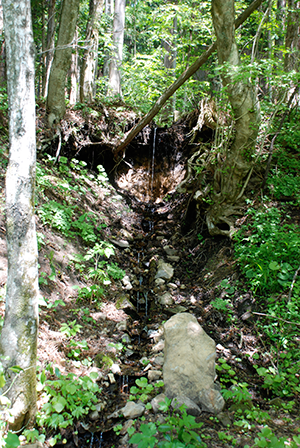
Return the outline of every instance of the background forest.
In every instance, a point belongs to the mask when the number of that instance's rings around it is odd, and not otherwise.
[[[299,54],[300,2],[294,0],[192,1],[61,0],[23,1],[0,0],[0,130],[1,172],[0,273],[1,283],[0,446],[11,448],[31,443],[35,446],[164,447],[300,447],[300,357],[299,336],[300,314],[300,250]],[[178,414],[167,398],[156,414],[151,401],[162,387],[160,354],[152,354],[163,324],[172,314],[191,312],[217,344],[216,371],[226,406],[222,413],[193,417],[183,408]],[[167,255],[177,269],[173,284],[154,284],[153,271],[159,258]],[[126,401],[145,404],[142,416],[125,419],[120,410]],[[128,182],[129,171],[143,165],[140,177]],[[152,368],[159,372],[154,380],[146,373]],[[169,304],[160,301],[168,293]],[[38,336],[38,303],[40,324]]]

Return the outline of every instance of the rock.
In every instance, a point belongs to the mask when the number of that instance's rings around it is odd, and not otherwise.
[[[120,413],[122,413],[125,418],[129,419],[133,419],[139,417],[143,414],[145,409],[145,405],[141,403],[129,402],[127,402],[126,406],[121,409],[120,408]]]
[[[163,380],[165,384],[165,392],[168,397],[173,399],[178,396],[186,396],[203,409],[216,413],[221,412],[225,404],[220,392],[215,389],[214,381],[215,375],[215,360],[216,354],[215,347],[215,343],[205,332],[199,324],[194,316],[188,313],[181,313],[173,316],[164,324],[165,340],[165,353],[163,371]]]
[[[229,427],[233,424],[232,423],[228,415],[224,412],[220,412],[217,416],[218,419],[224,427]]]
[[[152,351],[154,352],[158,352],[164,350],[164,340],[160,340],[157,344],[156,343],[154,347],[153,345]]]
[[[103,410],[105,407],[107,403],[104,401],[102,402],[98,402],[95,407],[97,409],[95,410],[99,412],[103,411]]]
[[[109,380],[111,384],[114,384],[116,381],[114,376],[113,373],[108,373],[108,375],[107,375]]]
[[[113,374],[120,374],[121,372],[120,366],[118,364],[114,363],[111,367],[110,369]]]
[[[158,370],[149,370],[148,373],[148,379],[151,383],[152,382],[156,381],[160,379],[162,375],[162,372]]]
[[[170,247],[170,246],[167,245],[163,247],[163,249],[169,257],[170,256],[174,256],[178,255],[178,251],[177,250]]]
[[[128,276],[126,275],[122,280],[122,282],[124,286],[125,289],[127,290],[131,290],[133,287],[130,281]]]
[[[200,391],[198,395],[202,410],[206,412],[216,413],[216,414],[220,413],[223,409],[225,405],[225,402],[220,392],[214,388],[205,388]]]
[[[121,331],[126,331],[127,329],[127,322],[126,320],[124,321],[118,322],[116,325],[116,330]]]
[[[179,409],[180,406],[185,405],[186,407],[186,411],[188,415],[198,416],[201,414],[201,410],[199,406],[198,406],[191,400],[186,396],[182,395],[174,398],[171,403],[171,405],[173,409]]]
[[[168,283],[167,286],[171,289],[176,289],[179,287],[174,283]]]
[[[121,336],[121,340],[122,344],[129,344],[131,343],[131,339],[129,335],[126,333]]]
[[[121,229],[121,231],[120,232],[125,239],[131,241],[134,239],[132,234],[125,229]]]
[[[160,403],[162,403],[166,401],[164,400],[168,397],[166,395],[162,393],[155,397],[151,400],[151,405],[154,413],[156,413],[160,411],[160,407],[159,409]]]
[[[169,280],[173,277],[174,271],[173,267],[168,263],[166,263],[162,260],[159,260],[157,270],[155,277],[155,279],[160,278],[167,280]]]
[[[111,242],[115,245],[116,245],[121,248],[129,248],[130,246],[131,245],[127,242],[129,241],[123,240],[116,240],[112,239]]]
[[[116,307],[119,311],[119,309],[125,310],[124,309],[130,308],[134,310],[136,310],[134,305],[130,302],[129,297],[128,295],[123,295],[119,297],[116,302]]]
[[[180,261],[180,257],[179,256],[175,256],[174,254],[174,256],[168,255],[167,258],[169,261],[174,262],[176,263]]]
[[[179,305],[178,305],[174,307],[173,307],[169,309],[168,308],[168,313],[171,314],[175,314],[187,312],[187,308],[183,306]]]
[[[158,356],[154,358],[152,362],[153,362],[154,365],[162,366],[164,362],[164,357],[162,356]]]
[[[172,296],[169,292],[165,292],[163,295],[158,298],[158,302],[162,305],[171,305],[173,304],[173,300]]]
[[[100,416],[99,412],[95,410],[96,411],[94,411],[89,414],[89,418],[94,421],[97,420]]]
[[[165,284],[165,280],[164,280],[161,278],[157,278],[154,283],[155,283],[156,286],[160,286],[164,284]]]

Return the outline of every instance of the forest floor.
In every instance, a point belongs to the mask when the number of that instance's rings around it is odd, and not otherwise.
[[[235,259],[233,243],[227,238],[196,234],[182,229],[189,201],[188,195],[173,193],[154,210],[142,206],[132,209],[126,201],[110,184],[105,173],[98,175],[74,163],[72,168],[64,162],[54,166],[45,156],[40,156],[37,178],[37,227],[39,246],[39,268],[41,300],[38,351],[38,369],[40,374],[44,369],[49,380],[54,378],[54,373],[47,366],[51,365],[65,375],[72,373],[79,378],[96,371],[98,375],[97,383],[101,388],[99,412],[93,412],[76,420],[73,425],[60,429],[65,447],[129,447],[125,426],[126,420],[116,412],[124,406],[136,379],[145,376],[150,368],[162,370],[163,355],[152,336],[159,333],[163,323],[175,313],[185,311],[193,314],[206,332],[216,343],[217,358],[223,360],[227,367],[218,371],[218,381],[228,390],[236,381],[246,384],[251,396],[246,400],[227,399],[224,411],[218,416],[203,412],[195,421],[204,423],[198,434],[207,447],[284,446],[267,444],[258,446],[255,440],[267,425],[277,438],[284,437],[289,440],[300,431],[300,396],[293,397],[294,405],[289,407],[290,400],[277,397],[263,387],[263,381],[254,365],[263,367],[270,352],[270,342],[262,339],[257,323],[259,310],[251,291],[246,290]],[[151,282],[151,261],[166,257],[165,246],[171,247],[179,258],[173,263],[174,275],[168,288],[174,300],[174,305],[161,305],[156,301],[157,291]],[[5,163],[1,165],[0,263],[1,313],[3,317],[7,266],[4,215],[5,204],[4,191]],[[113,264],[114,271],[109,278],[110,284],[106,285],[106,278],[94,277],[92,271],[109,262]],[[95,242],[114,252],[108,260],[102,252],[90,254]],[[158,421],[163,416],[146,410],[143,423]],[[218,298],[230,300],[231,306],[219,309],[211,304]],[[47,436],[44,446],[49,446],[49,438],[60,430],[45,429]],[[119,268],[125,272],[127,281],[121,281]],[[40,411],[44,398],[41,391],[38,404]],[[87,226],[83,231],[80,219],[82,215]],[[137,430],[141,422],[138,418],[135,424]],[[150,391],[148,401],[155,395]]]

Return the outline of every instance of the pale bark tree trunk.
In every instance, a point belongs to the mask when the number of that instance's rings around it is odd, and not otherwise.
[[[24,369],[18,376],[6,370],[6,387],[10,386],[7,394],[11,401],[14,418],[13,429],[20,429],[34,416],[36,405],[36,367],[38,316],[38,264],[34,209],[35,166],[36,158],[34,62],[35,51],[32,32],[30,0],[3,0],[5,34],[7,53],[7,80],[10,111],[9,120],[10,150],[6,179],[6,216],[8,271],[4,326],[2,330],[0,342],[0,353],[8,359],[3,362],[6,368],[17,365]]]
[[[57,43],[50,73],[47,100],[48,123],[50,127],[57,125],[64,115],[66,110],[65,99],[65,95],[66,77],[71,64],[72,52],[72,44],[75,32],[80,0],[63,0],[62,9],[60,20]]]
[[[3,35],[3,9],[2,5],[1,0],[0,1],[0,87],[4,84],[5,84],[6,77],[5,72],[5,46],[4,39],[2,39]]]
[[[286,0],[277,0],[276,21],[276,25],[278,30],[277,34],[278,36],[276,40],[276,46],[278,47],[282,47],[284,43],[284,39],[285,21],[285,12]],[[276,56],[280,59],[284,58],[283,57],[282,50],[276,52]]]
[[[287,3],[288,8],[286,36],[285,43],[285,47],[287,51],[285,55],[284,64],[285,71],[289,72],[293,70],[298,71],[299,59],[299,46],[300,42],[299,33],[299,15],[298,2],[295,0],[288,0]]]
[[[109,95],[118,95],[122,96],[121,83],[121,78],[120,69],[123,57],[124,28],[125,26],[125,0],[115,0],[115,5],[113,27],[113,41],[114,49],[111,58],[109,66]]]
[[[86,42],[87,48],[84,53],[80,75],[80,102],[86,101],[91,102],[95,94],[95,82],[96,78],[97,62],[99,39],[99,33],[98,29],[103,7],[103,0],[90,0],[89,9],[89,19],[86,32]]]
[[[235,36],[234,16],[235,18],[234,0],[212,0],[212,13],[213,23],[217,39],[217,51],[220,65],[228,64],[229,68],[222,76],[223,84],[226,88],[235,121],[235,133],[233,141],[227,153],[223,165],[217,168],[212,196],[213,203],[207,212],[206,219],[209,231],[211,235],[223,234],[230,235],[233,228],[233,221],[231,216],[235,214],[238,200],[243,196],[243,188],[253,165],[252,159],[259,126],[259,116],[258,101],[254,89],[247,80],[235,80],[234,75],[234,68],[239,66],[240,62]]]
[[[71,83],[70,88],[69,101],[70,105],[75,105],[77,100],[77,95],[78,89],[77,85],[78,77],[78,53],[77,49],[78,37],[78,31],[76,30],[74,39],[72,57],[71,57],[70,78]]]
[[[45,97],[47,96],[50,71],[53,59],[54,53],[54,48],[55,26],[55,0],[49,0],[48,12],[47,33],[45,49],[46,54],[45,61],[45,78],[43,92],[43,96]]]

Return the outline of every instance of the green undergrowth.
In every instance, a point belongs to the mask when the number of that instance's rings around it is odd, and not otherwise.
[[[82,201],[89,192],[93,201],[97,201],[98,197],[97,188],[107,192],[108,178],[102,166],[98,166],[98,176],[87,170],[85,162],[72,159],[69,163],[66,157],[60,157],[59,163],[55,164],[55,159],[48,156],[42,161],[37,163],[37,214],[43,226],[47,226],[59,232],[67,241],[80,239],[82,252],[68,255],[69,259],[68,267],[77,271],[86,284],[82,286],[76,286],[79,301],[86,301],[99,307],[106,288],[112,281],[122,279],[126,273],[112,260],[115,254],[114,246],[106,239],[104,231],[108,224],[101,220],[101,215],[91,211],[82,209]],[[52,256],[48,255],[51,271],[50,275],[40,271],[40,285],[48,284],[48,280],[54,281],[56,277],[55,265],[52,260],[55,255],[53,252]],[[38,233],[38,243],[39,249],[46,245],[44,234]]]

